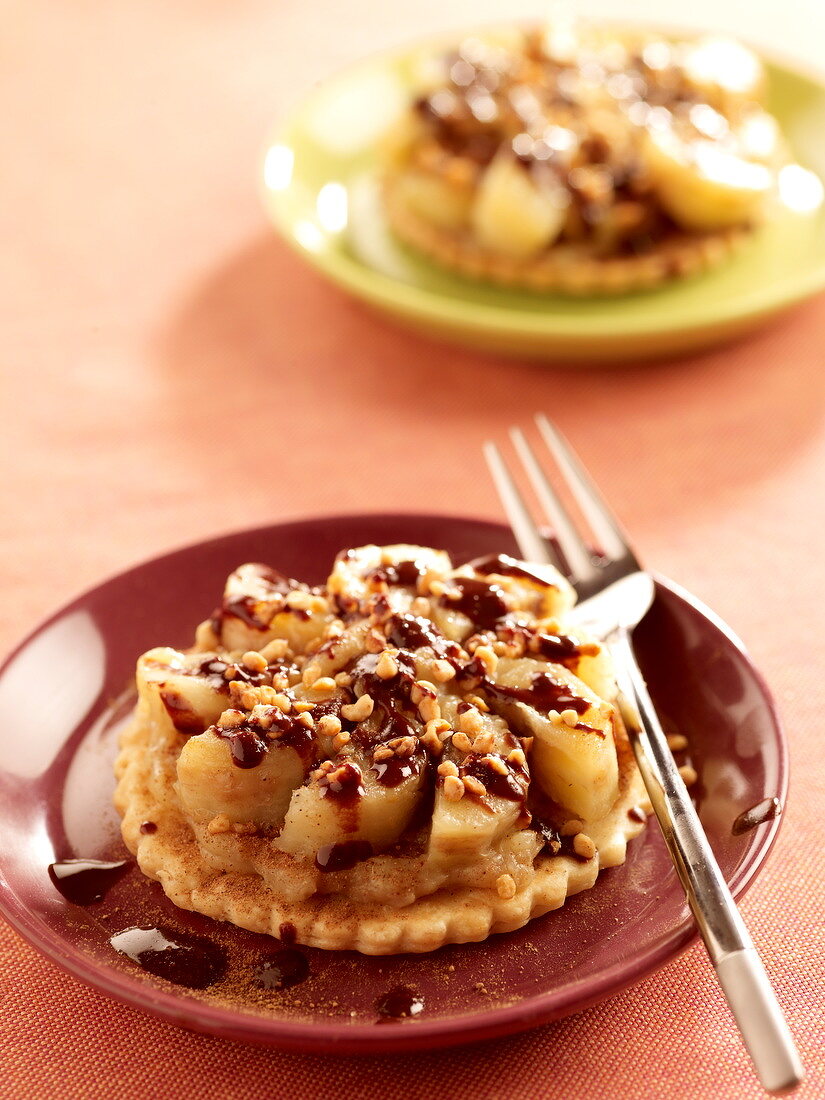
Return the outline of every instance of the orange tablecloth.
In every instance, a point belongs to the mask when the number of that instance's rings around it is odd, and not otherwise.
[[[6,16],[2,46],[0,238],[2,430],[0,643],[6,650],[35,621],[81,589],[139,559],[219,531],[314,513],[405,508],[500,516],[479,459],[478,442],[538,408],[551,412],[584,455],[650,562],[695,591],[741,632],[777,694],[792,746],[792,793],[778,847],[742,907],[800,1044],[809,1075],[798,1096],[825,1096],[823,818],[822,715],[825,445],[825,299],[816,300],[745,344],[685,361],[621,370],[566,371],[465,353],[400,332],[327,286],[273,237],[256,202],[255,166],[266,130],[318,77],[365,52],[422,31],[497,14],[494,3],[388,5],[293,2],[57,4],[30,0]],[[35,1097],[287,1096],[366,1097],[438,1096],[440,1091],[480,1097],[753,1097],[761,1095],[701,949],[695,948],[643,984],[590,1011],[534,1033],[455,1052],[402,1058],[335,1060],[255,1050],[185,1033],[111,1002],[54,969],[4,925],[0,929],[0,1096]],[[765,5],[756,5],[754,20],[765,31]]]

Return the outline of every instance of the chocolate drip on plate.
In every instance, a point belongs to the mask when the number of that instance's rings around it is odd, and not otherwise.
[[[102,901],[108,891],[133,865],[131,860],[109,862],[90,859],[71,859],[52,863],[48,868],[49,879],[66,900],[74,904],[83,906],[96,904]]]

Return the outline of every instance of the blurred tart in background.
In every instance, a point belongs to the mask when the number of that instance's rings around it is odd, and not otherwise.
[[[440,60],[432,79],[388,140],[383,185],[384,203],[394,234],[447,269],[492,283],[534,290],[580,294],[622,293],[693,275],[721,263],[769,217],[779,171],[789,160],[777,121],[762,107],[765,79],[761,62],[752,51],[732,40],[710,37],[675,42],[653,33],[532,29],[468,38]]]

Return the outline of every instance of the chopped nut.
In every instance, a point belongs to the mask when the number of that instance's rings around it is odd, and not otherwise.
[[[443,597],[447,591],[447,587],[444,581],[440,579],[434,579],[429,582],[428,589],[430,595],[437,597]]]
[[[374,703],[372,698],[368,693],[360,696],[356,702],[352,704],[346,704],[341,707],[341,713],[344,718],[350,721],[359,722],[363,721],[372,714],[374,707]]]
[[[424,697],[418,705],[419,714],[425,723],[436,721],[441,718],[441,711],[440,706],[434,697]]]
[[[575,728],[579,721],[579,717],[577,711],[571,707],[561,712],[560,717],[562,722],[571,728]]]
[[[454,734],[452,740],[452,744],[459,752],[468,753],[472,751],[472,744],[466,733],[459,731]]]
[[[221,729],[230,729],[240,727],[246,720],[244,715],[240,710],[234,709],[227,709],[219,716],[217,724]]]
[[[526,758],[524,752],[520,749],[516,748],[510,752],[507,757],[507,761],[517,766],[522,767],[526,766]]]
[[[302,682],[305,687],[309,688],[313,686],[321,675],[320,670],[317,666],[308,665],[303,671],[302,676]]]
[[[286,607],[292,610],[310,610],[314,599],[310,593],[304,590],[298,589],[288,593],[285,600]]]
[[[230,832],[232,828],[232,824],[228,816],[224,812],[212,818],[207,825],[207,831],[212,835],[216,835]]]
[[[424,698],[430,698],[435,699],[437,696],[437,688],[429,681],[421,679],[414,682],[411,691],[411,700],[414,705],[418,705]]]
[[[347,687],[352,684],[352,676],[343,670],[335,675],[334,679],[334,683],[340,686]]]
[[[426,733],[435,735],[441,741],[445,740],[448,733],[452,731],[449,723],[445,720],[440,718],[427,722],[426,727]]]
[[[490,709],[486,701],[476,694],[471,694],[466,696],[466,701],[474,706],[483,713],[489,713]]]
[[[259,830],[254,822],[245,822],[243,823],[234,823],[232,826],[232,831],[237,835],[250,835],[255,833]]]
[[[696,783],[698,776],[697,772],[691,765],[683,765],[678,770],[686,786],[689,786]]]
[[[241,704],[245,709],[250,710],[259,702],[259,693],[254,689],[250,689],[241,693],[240,700]]]
[[[484,723],[480,713],[474,708],[459,715],[457,723],[459,728],[463,733],[472,735],[474,736],[483,733],[484,729]]]
[[[688,739],[684,735],[678,734],[672,734],[667,737],[668,745],[672,752],[684,751],[688,746]]]
[[[284,638],[273,638],[272,641],[268,641],[261,651],[261,656],[266,658],[267,661],[277,660],[278,661],[285,657],[289,650],[289,642]]]
[[[285,693],[279,693],[275,695],[274,704],[276,706],[285,713],[289,713],[292,709],[292,700]]]
[[[373,751],[373,760],[376,762],[380,762],[391,758],[395,755],[392,749],[387,746],[380,746]]]
[[[445,683],[454,677],[455,671],[451,663],[447,660],[439,659],[434,663],[433,672],[436,680],[441,683]]]
[[[308,712],[304,712],[299,714],[297,721],[309,730],[314,730],[315,726],[315,722],[313,716]]]
[[[555,709],[550,709],[547,714],[547,717],[550,722],[556,725],[562,724],[561,714]]]
[[[389,744],[397,755],[403,757],[409,756],[413,754],[416,747],[417,739],[411,735],[391,740]]]
[[[498,657],[492,648],[488,645],[481,645],[476,648],[474,657],[482,663],[488,676],[494,676],[498,663]]]
[[[442,594],[444,588],[443,580],[440,573],[432,569],[428,569],[417,579],[417,591],[419,595],[425,596],[429,594],[438,595]],[[441,586],[442,592],[438,592],[434,590],[433,585]]]
[[[386,639],[382,633],[373,627],[367,634],[364,643],[365,649],[370,653],[377,654],[382,652],[386,647]]]
[[[273,676],[272,681],[272,689],[264,688],[263,691],[271,691],[273,696],[276,691],[284,690],[290,686],[289,678],[286,673],[278,673]],[[295,678],[296,682],[301,677],[296,675]]]
[[[596,847],[593,841],[587,834],[580,832],[573,837],[573,848],[576,854],[581,857],[588,860],[593,858],[596,853]]]
[[[342,731],[335,735],[332,742],[333,747],[336,752],[340,752],[350,741],[351,737],[350,733],[346,731]]]
[[[473,752],[479,754],[483,754],[491,752],[494,746],[494,737],[493,733],[488,731],[477,736],[473,742],[472,747]]]
[[[429,600],[424,597],[417,597],[412,602],[410,608],[411,613],[417,616],[429,617],[431,611],[431,605]]]
[[[446,799],[455,802],[460,801],[464,794],[465,788],[461,780],[457,776],[449,775],[444,779],[443,792]]]
[[[315,705],[307,701],[292,701],[292,709],[298,714],[311,711]]]
[[[521,738],[521,742],[524,753],[529,753],[533,747],[534,737],[530,736]]]
[[[375,672],[378,677],[383,680],[388,680],[393,678],[398,675],[399,667],[394,657],[389,650],[385,650],[380,656],[375,668]]]
[[[477,778],[473,776],[466,776],[462,778],[466,790],[478,796],[482,796],[486,794],[487,790],[484,784]]]
[[[252,708],[250,718],[256,722],[263,730],[267,730],[272,726],[273,719],[271,707],[267,705],[258,704]]]
[[[264,672],[269,664],[260,652],[250,650],[244,653],[241,660],[244,666],[249,670],[253,672]]]
[[[498,774],[503,775],[509,774],[509,770],[506,763],[504,761],[500,756],[492,755],[484,756],[484,762],[490,769]]]
[[[516,890],[516,884],[512,876],[508,874],[501,874],[496,881],[496,890],[499,897],[503,900],[510,900],[515,896]]]
[[[313,683],[312,688],[315,692],[319,692],[323,694],[330,694],[334,692],[336,687],[335,681],[330,677],[320,677]]]
[[[446,777],[447,776],[459,776],[459,770],[456,764],[451,761],[445,761],[439,765],[437,769],[439,775]]]
[[[333,736],[341,732],[341,722],[339,718],[333,715],[324,715],[317,721],[317,728],[320,734],[327,736]]]
[[[584,828],[584,822],[578,819],[571,819],[563,823],[559,831],[561,836],[574,836],[582,832]]]
[[[424,733],[420,738],[421,743],[435,756],[440,756],[443,751],[443,744],[437,734],[430,729],[430,723]]]

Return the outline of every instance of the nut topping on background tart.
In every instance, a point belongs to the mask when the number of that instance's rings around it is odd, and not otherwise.
[[[718,264],[768,216],[778,171],[788,159],[776,121],[760,104],[765,77],[758,57],[734,41],[714,37],[673,42],[649,33],[583,28],[576,38],[539,29],[468,38],[442,59],[439,75],[422,93],[388,139],[383,197],[392,229],[403,241],[455,272],[493,282],[537,290],[577,293],[619,293],[690,275]]]
[[[600,644],[562,625],[575,597],[565,579],[553,569],[495,555],[455,569],[445,553],[420,546],[364,546],[340,553],[325,586],[313,588],[259,564],[243,565],[229,577],[221,605],[198,629],[193,650],[152,649],[137,662],[138,708],[122,740],[116,797],[124,838],[145,874],[158,880],[175,904],[273,936],[288,921],[302,944],[374,954],[430,951],[446,943],[482,940],[492,933],[516,929],[594,883],[600,869],[624,862],[627,841],[644,827],[636,808],[645,794],[612,699],[615,689],[608,655]]]

